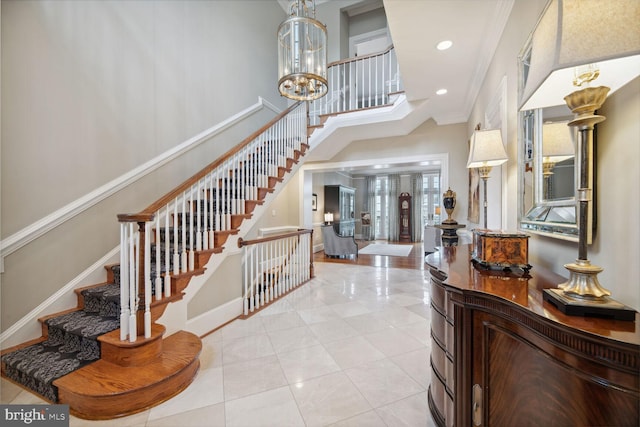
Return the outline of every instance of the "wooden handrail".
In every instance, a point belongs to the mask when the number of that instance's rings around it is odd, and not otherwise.
[[[383,51],[375,53],[368,54],[344,59],[332,62],[327,65],[327,69],[337,65],[341,65],[347,63],[354,62],[375,57],[384,55],[390,52],[395,46],[391,45]]]
[[[290,237],[293,237],[306,234],[312,234],[314,230],[306,229],[300,229],[297,231],[286,233],[255,239],[249,240],[245,240],[241,238],[238,238],[237,244],[239,248],[246,246],[258,244],[266,242],[278,240]]]
[[[179,185],[164,196],[156,201],[140,212],[136,214],[125,214],[130,218],[143,218],[150,214],[154,213],[169,203],[194,184],[201,178],[222,164],[228,159],[254,140],[257,137],[276,123],[296,108],[304,101],[299,101],[288,108],[237,145]]]

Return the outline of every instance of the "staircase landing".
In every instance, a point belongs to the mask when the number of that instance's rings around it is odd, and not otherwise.
[[[200,365],[198,357],[202,347],[200,339],[195,335],[185,331],[180,331],[163,339],[162,344],[163,350],[156,359],[141,366],[124,367],[101,359],[55,381],[59,394],[59,403],[69,404],[73,415],[85,419],[111,419],[140,412],[167,400],[183,391],[194,379]]]

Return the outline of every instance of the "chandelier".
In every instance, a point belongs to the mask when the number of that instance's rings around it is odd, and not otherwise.
[[[328,87],[327,82],[327,33],[325,25],[315,19],[315,0],[293,0],[289,7],[289,17],[281,23],[278,29],[278,61],[279,77],[278,86],[280,94],[290,99],[311,101],[326,95]]]

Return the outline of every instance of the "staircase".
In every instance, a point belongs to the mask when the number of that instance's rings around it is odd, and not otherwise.
[[[53,403],[69,404],[71,414],[86,419],[110,419],[136,413],[156,405],[178,394],[192,382],[199,368],[199,356],[202,346],[199,337],[183,330],[164,338],[166,328],[156,322],[170,303],[181,300],[192,278],[204,274],[211,256],[222,253],[229,236],[238,234],[241,226],[276,188],[308,149],[306,125],[303,140],[297,140],[295,150],[279,142],[273,142],[279,135],[268,127],[247,139],[258,143],[234,149],[141,213],[118,215],[122,229],[128,232],[121,235],[121,264],[106,266],[106,282],[76,290],[78,307],[38,319],[42,326],[42,337],[3,351],[1,361],[2,375]],[[282,113],[283,117],[295,110],[300,121],[301,111],[299,105]],[[282,129],[281,117],[275,119],[276,126]],[[220,172],[219,167],[228,163],[228,167]],[[291,156],[278,161],[285,153]],[[243,160],[236,158],[239,150]]]

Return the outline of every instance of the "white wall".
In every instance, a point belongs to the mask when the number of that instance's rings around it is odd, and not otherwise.
[[[1,231],[3,239],[176,145],[254,104],[259,96],[284,107],[274,83],[277,79],[276,29],[286,15],[276,1],[92,1],[59,0],[55,1],[2,1],[2,98]],[[2,330],[11,324],[118,244],[119,234],[116,213],[138,212],[267,122],[264,116],[229,131],[212,143],[163,168],[6,258],[2,279]]]

